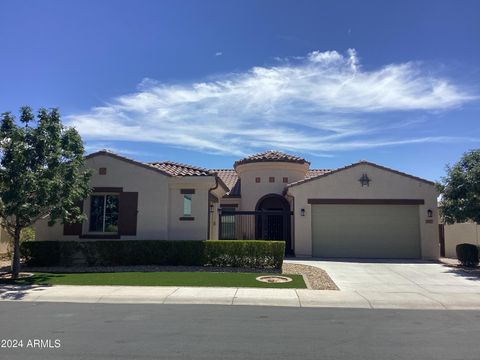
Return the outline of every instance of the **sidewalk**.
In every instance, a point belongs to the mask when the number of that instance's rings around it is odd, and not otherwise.
[[[365,292],[361,294],[355,291],[347,290],[338,291],[328,290],[286,289],[227,288],[193,287],[151,287],[129,286],[30,286],[24,287],[3,285],[0,289],[0,301],[43,302],[54,302],[132,304],[200,304],[243,305],[277,306],[300,307],[330,307],[353,308],[388,309],[475,309],[480,310],[480,294],[476,293],[466,294],[438,294],[434,297],[430,294],[410,293]]]

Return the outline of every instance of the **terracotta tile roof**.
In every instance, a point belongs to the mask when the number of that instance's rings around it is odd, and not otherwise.
[[[321,175],[323,175],[332,171],[334,170],[328,169],[309,169],[305,177],[305,179],[307,179],[315,177]]]
[[[222,180],[229,190],[226,195],[234,197],[236,196],[240,196],[241,192],[241,185],[240,180],[237,173],[234,169],[212,169],[211,172],[217,173],[218,177]]]
[[[243,164],[257,162],[290,162],[304,164],[311,164],[303,158],[294,155],[288,154],[273,150],[269,150],[264,152],[258,153],[239,160],[234,163],[234,167]]]
[[[165,162],[160,162],[148,163],[148,165],[156,168],[169,174],[173,176],[210,176],[214,174],[210,170],[185,164],[167,161],[163,161]]]

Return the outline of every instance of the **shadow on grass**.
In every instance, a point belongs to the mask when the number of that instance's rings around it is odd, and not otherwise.
[[[37,274],[32,276],[24,278],[15,279],[0,279],[0,300],[21,300],[27,295],[33,292],[38,292],[42,291],[47,288],[51,287],[50,282],[52,278],[57,277],[63,277],[63,275],[49,274]]]

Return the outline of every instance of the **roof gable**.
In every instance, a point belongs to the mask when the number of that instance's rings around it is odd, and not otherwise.
[[[107,150],[102,150],[89,154],[85,156],[85,159],[88,159],[100,156],[106,156],[137,166],[159,173],[166,176],[172,176],[172,175],[160,169],[154,167],[150,165],[125,157],[109,151]]]
[[[227,192],[227,196],[233,197],[237,197],[241,195],[241,183],[237,173],[234,169],[212,169],[211,171],[216,173],[220,179],[225,184]]]
[[[402,172],[367,161],[361,161],[356,163],[355,163],[333,170],[327,171],[311,177],[292,183],[288,184],[286,187],[288,188],[300,185],[307,182],[311,181],[331,175],[349,169],[362,165],[367,165],[386,171],[402,176],[416,180],[434,186],[435,184],[434,182],[418,177]]]

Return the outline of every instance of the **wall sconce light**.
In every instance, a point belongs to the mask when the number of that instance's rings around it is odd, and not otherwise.
[[[433,211],[430,209],[428,209],[427,212],[427,216],[430,218],[434,217],[433,216]]]
[[[305,210],[303,207],[300,211],[300,215],[303,216],[305,216]]]
[[[210,213],[214,213],[214,206],[212,203],[210,206]]]

